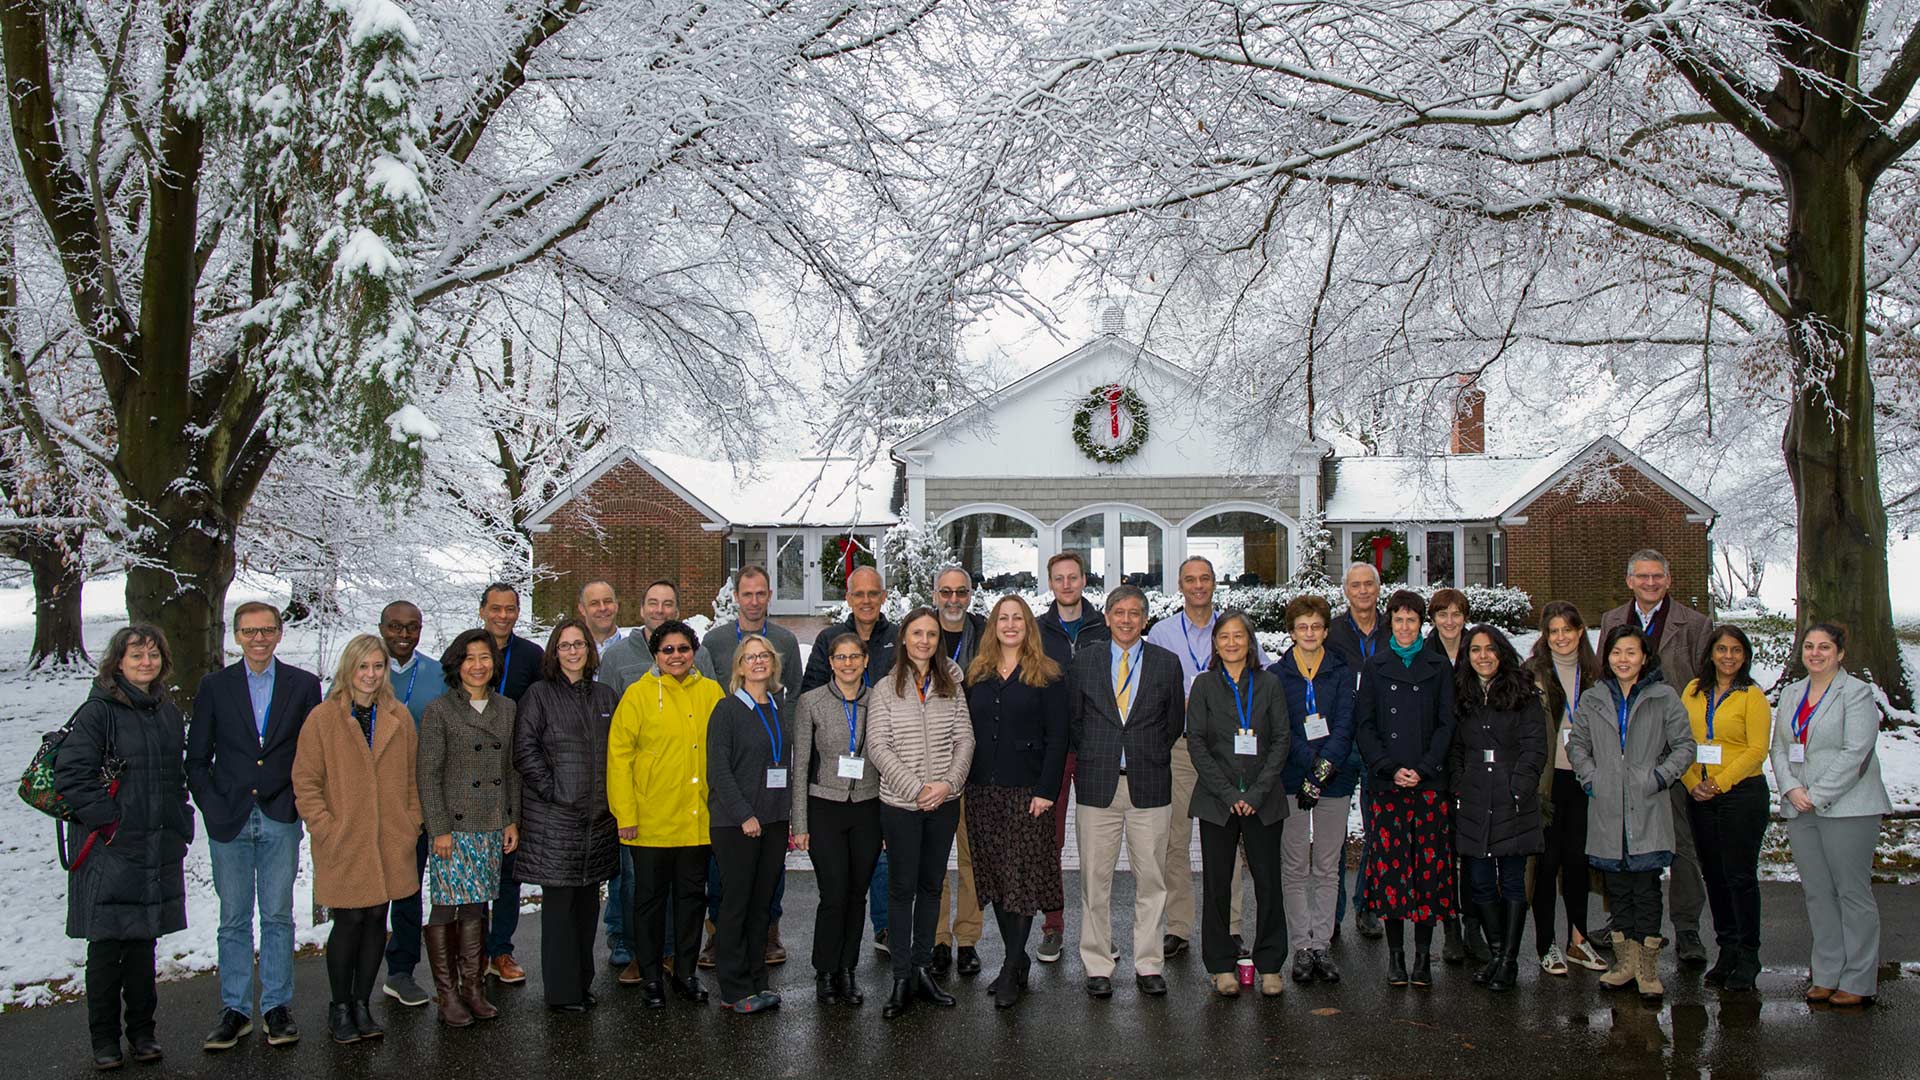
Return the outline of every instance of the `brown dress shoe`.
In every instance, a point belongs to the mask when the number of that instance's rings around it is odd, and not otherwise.
[[[628,964],[617,976],[617,981],[620,986],[627,987],[640,986],[644,980],[637,960]]]
[[[775,920],[770,922],[765,953],[765,963],[769,965],[776,965],[786,963],[788,956],[780,937],[779,922]]]
[[[1807,990],[1805,997],[1808,1002],[1822,1002],[1827,1001],[1835,995],[1835,989],[1814,985]]]
[[[503,953],[490,959],[487,972],[500,980],[503,984],[516,985],[524,983],[527,978],[526,972],[514,959],[512,955]]]
[[[1852,1007],[1861,1006],[1871,1001],[1871,997],[1859,995],[1843,990],[1835,989],[1828,1000],[1829,1005],[1837,1007]]]

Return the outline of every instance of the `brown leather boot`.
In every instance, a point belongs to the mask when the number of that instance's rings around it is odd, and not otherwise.
[[[473,1016],[461,1000],[456,979],[453,937],[457,932],[457,924],[426,925],[423,929],[423,940],[435,989],[435,1001],[441,1022],[451,1027],[464,1027],[472,1024]]]
[[[703,924],[703,944],[697,958],[697,966],[702,969],[714,969],[717,965],[717,935],[714,923],[710,919]]]
[[[485,966],[484,949],[485,917],[477,913],[469,915],[464,912],[458,922],[459,948],[458,958],[460,993],[461,999],[475,1020],[488,1020],[498,1016],[498,1010],[485,997]]]
[[[776,965],[786,963],[788,956],[780,937],[779,920],[774,920],[770,922],[765,953],[765,962],[769,965]]]

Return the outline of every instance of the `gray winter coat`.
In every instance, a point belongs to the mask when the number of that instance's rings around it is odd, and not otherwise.
[[[484,711],[474,712],[464,686],[442,695],[427,705],[420,720],[416,766],[418,790],[427,834],[431,838],[458,832],[486,833],[501,830],[520,821],[520,777],[513,764],[516,703],[490,689]]]
[[[1676,691],[1659,679],[1657,669],[1635,684],[1628,701],[1627,735],[1624,753],[1619,736],[1616,681],[1610,674],[1582,695],[1572,723],[1567,755],[1580,782],[1589,794],[1587,854],[1592,865],[1608,871],[1653,869],[1669,864],[1676,842],[1669,788],[1694,761],[1695,743],[1688,714]]]

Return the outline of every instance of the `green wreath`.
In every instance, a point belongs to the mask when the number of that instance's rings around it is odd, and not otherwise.
[[[1377,538],[1387,537],[1390,541],[1387,551],[1390,566],[1383,578],[1398,574],[1394,580],[1407,581],[1410,573],[1410,551],[1404,534],[1388,528],[1380,528],[1355,536],[1350,555],[1350,561],[1373,565],[1373,541]]]
[[[835,595],[845,589],[845,554],[842,542],[853,540],[855,566],[877,566],[877,561],[873,552],[853,538],[842,536],[825,537],[822,542],[822,553],[818,562],[824,589],[827,595]]]
[[[1091,390],[1073,416],[1073,438],[1078,449],[1088,458],[1105,463],[1117,463],[1131,457],[1142,448],[1150,433],[1146,404],[1133,389],[1116,383]],[[1096,443],[1089,432],[1096,415],[1107,412],[1116,404],[1130,414],[1132,429],[1127,439],[1110,447]],[[1117,391],[1117,403],[1112,397]]]

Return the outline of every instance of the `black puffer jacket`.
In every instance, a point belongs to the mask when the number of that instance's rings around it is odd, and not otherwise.
[[[608,803],[606,785],[608,736],[612,714],[618,702],[612,687],[595,682],[568,683],[544,680],[532,684],[518,704],[513,742],[514,765],[522,780],[520,833],[516,874],[518,881],[553,887],[584,887],[610,880],[618,871],[618,831]]]
[[[1539,784],[1540,772],[1547,764],[1546,722],[1538,694],[1528,693],[1518,710],[1500,710],[1483,703],[1462,708],[1454,739],[1450,774],[1459,803],[1454,819],[1457,848],[1461,854],[1478,857],[1525,855],[1544,851]]]
[[[183,862],[195,832],[184,767],[185,718],[168,698],[146,694],[118,677],[110,687],[94,685],[55,761],[55,785],[81,824],[72,831],[75,852],[88,830],[116,824],[111,843],[100,838],[69,882],[68,936],[90,940],[153,939],[187,927]],[[110,799],[99,778],[111,737],[113,756],[126,762],[118,795]]]

